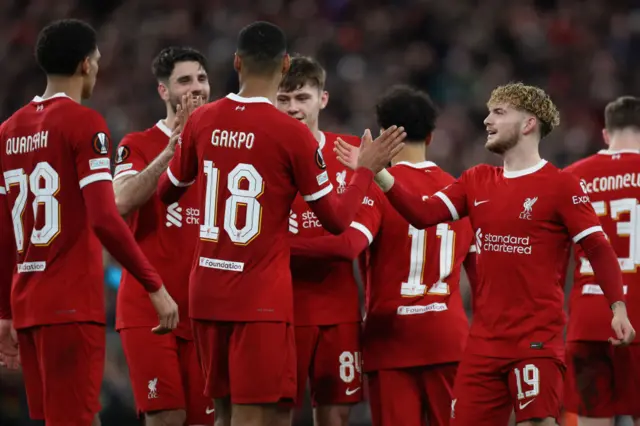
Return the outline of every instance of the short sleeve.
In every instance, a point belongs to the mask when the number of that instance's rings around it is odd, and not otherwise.
[[[316,201],[328,194],[332,191],[333,187],[330,181],[323,156],[319,146],[313,135],[306,126],[300,125],[300,128],[296,127],[292,134],[295,134],[298,140],[292,141],[286,145],[290,152],[294,178],[297,187],[306,202],[311,202]]]
[[[576,177],[570,173],[565,171],[560,173],[561,181],[559,186],[558,213],[562,222],[567,229],[570,236],[575,244],[585,237],[593,233],[603,231],[599,220],[592,206],[589,198],[587,194]]]
[[[195,136],[195,125],[194,121],[195,117],[192,115],[186,123],[176,147],[176,151],[171,161],[167,170],[167,175],[174,186],[179,187],[186,187],[192,185],[195,181],[198,171],[198,163]]]
[[[358,211],[355,220],[349,225],[364,234],[371,245],[379,230],[382,217],[383,202],[386,202],[382,193],[377,187],[372,186],[368,194],[364,197],[362,205]]]
[[[77,173],[80,189],[84,188],[88,184],[100,181],[112,181],[110,158],[111,146],[111,141],[110,134],[105,121],[96,111],[88,110],[86,114],[80,118],[83,122],[77,128],[71,142],[73,146]]]
[[[433,196],[441,199],[449,210],[453,220],[457,220],[468,215],[467,200],[467,189],[469,178],[469,171],[465,171],[461,176],[461,177],[440,191],[436,192]]]
[[[124,137],[116,151],[115,161],[114,180],[130,175],[135,175],[143,170],[149,165],[145,155],[139,147],[140,137],[135,134],[131,134]]]

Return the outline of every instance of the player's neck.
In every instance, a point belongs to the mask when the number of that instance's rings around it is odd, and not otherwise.
[[[275,105],[277,92],[280,81],[269,81],[263,78],[245,78],[241,83],[238,95],[245,98],[262,97],[269,99],[270,102]]]
[[[630,129],[626,130],[619,131],[610,137],[609,144],[609,150],[613,151],[632,150],[640,150],[640,132],[635,131]]]
[[[526,143],[523,141],[519,141],[517,145],[506,152],[503,156],[504,170],[510,172],[514,172],[528,169],[540,163],[541,159],[538,149],[538,145],[529,141]]]
[[[318,123],[314,123],[316,124],[314,126],[313,124],[308,126],[311,132],[318,143],[320,143],[322,139],[322,133],[319,129]]]
[[[47,76],[47,86],[43,95],[42,98],[47,99],[56,94],[57,93],[64,93],[76,102],[81,103],[82,99],[82,81],[74,77],[67,77]]]
[[[405,162],[413,164],[417,164],[426,161],[426,152],[427,150],[424,142],[415,142],[405,141],[405,145],[401,151],[397,155],[393,157],[391,163],[395,165],[400,162]]]
[[[166,126],[170,129],[173,129],[176,119],[176,115],[171,107],[172,106],[167,106],[167,114],[166,118],[162,120]]]

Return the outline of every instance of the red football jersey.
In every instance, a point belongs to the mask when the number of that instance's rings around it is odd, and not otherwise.
[[[631,324],[635,326],[640,323],[640,275],[638,271],[640,264],[640,151],[602,151],[570,166],[566,169],[580,179],[583,187],[588,194],[592,205],[619,259],[619,264],[623,273],[623,281]],[[570,296],[569,319],[567,340],[605,341],[612,336],[611,323],[612,313],[609,305],[598,283],[594,281],[594,274],[590,264],[579,246],[575,246],[576,267],[574,273],[574,285]]]
[[[354,274],[353,262],[341,260],[329,261],[291,257],[291,270],[293,285],[295,324],[303,326],[316,325],[328,325],[361,321],[359,304],[358,289]],[[338,136],[350,144],[360,146],[360,137],[323,132],[319,144],[325,159],[329,176],[338,193],[342,192],[351,179],[352,171],[341,164],[333,152],[334,143]],[[302,238],[309,238],[330,235],[322,226],[312,210],[299,194],[293,202],[289,229],[293,234]],[[371,201],[365,199],[363,205]]]
[[[373,208],[360,210],[357,220],[374,236],[370,247],[369,278],[367,289],[367,306],[363,337],[363,366],[365,371],[411,367],[459,361],[466,342],[469,327],[462,303],[459,287],[461,265],[472,247],[473,233],[468,220],[440,224],[425,230],[417,230],[401,216],[378,190],[378,196],[373,198]],[[424,194],[425,199],[453,182],[454,178],[431,162],[415,164],[401,162],[388,170],[397,178],[402,180],[412,192]]]
[[[288,225],[291,205],[299,189],[305,201],[317,200],[331,192],[333,187],[326,171],[322,154],[314,137],[304,124],[276,109],[267,98],[243,98],[233,93],[225,98],[198,108],[186,124],[178,150],[170,165],[167,174],[175,186],[184,186],[198,180],[199,209],[202,213],[199,235],[189,289],[190,316],[197,319],[227,321],[293,321],[293,304],[288,237]]]
[[[482,165],[469,169],[453,184],[435,195],[442,199],[449,209],[453,218],[469,216],[476,237],[478,286],[473,291],[475,307],[467,350],[482,355],[500,358],[523,358],[549,356],[564,359],[563,329],[565,324],[564,305],[564,281],[572,239],[575,244],[591,233],[603,231],[586,194],[575,176],[562,171],[543,160],[537,165],[519,172],[505,172],[502,167]]]
[[[144,254],[158,271],[167,290],[176,302],[182,315],[178,326],[173,333],[185,339],[192,338],[188,314],[188,282],[193,260],[193,255],[198,237],[200,216],[197,199],[197,189],[193,185],[179,201],[166,207],[155,194],[137,211],[128,218],[133,234]],[[167,146],[172,131],[160,120],[155,126],[145,131],[129,134],[122,141],[117,149],[114,179],[142,172]],[[148,293],[128,271],[123,270],[116,308],[116,329],[135,327],[152,327],[157,325],[157,314],[150,301]]]
[[[86,216],[82,188],[94,182],[112,179],[110,168],[110,137],[105,121],[97,112],[77,103],[61,92],[45,100],[38,97],[18,111],[3,124],[0,136],[3,146],[0,152],[0,164],[3,180],[0,184],[5,190],[13,223],[0,224],[13,229],[17,250],[17,267],[14,273],[11,297],[14,325],[18,329],[37,325],[89,321],[105,323],[102,257],[102,246],[92,230]]]

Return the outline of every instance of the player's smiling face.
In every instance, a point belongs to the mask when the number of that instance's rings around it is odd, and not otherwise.
[[[484,122],[487,133],[487,140],[485,146],[489,151],[498,154],[503,154],[517,144],[524,118],[523,113],[507,103],[488,104],[489,113]]]
[[[160,91],[162,99],[169,102],[174,112],[183,95],[189,93],[195,96],[203,96],[206,102],[209,100],[210,92],[210,87],[207,73],[200,63],[196,61],[185,61],[176,63],[167,83],[161,83]]]
[[[308,83],[303,86],[293,91],[289,92],[279,91],[277,95],[277,105],[278,109],[303,122],[309,127],[313,127],[318,121],[320,110],[324,109],[328,101],[328,92],[321,90],[317,87]]]

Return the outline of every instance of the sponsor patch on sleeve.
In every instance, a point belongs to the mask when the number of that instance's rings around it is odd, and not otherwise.
[[[324,172],[321,173],[316,177],[318,185],[322,185],[329,181],[328,174],[325,170]]]
[[[99,158],[97,159],[93,159],[89,160],[90,171],[91,170],[106,169],[110,169],[110,159],[108,158]]]
[[[126,164],[121,164],[115,167],[114,175],[119,173],[127,170],[132,169],[133,165],[132,163],[128,163]]]

